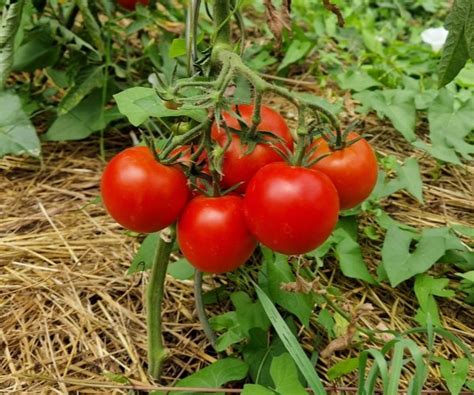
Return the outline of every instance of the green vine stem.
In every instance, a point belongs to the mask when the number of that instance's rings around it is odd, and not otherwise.
[[[11,71],[13,64],[13,49],[15,37],[20,24],[21,17],[24,4],[24,0],[7,0],[3,8],[0,18],[0,91],[4,90],[7,79]]]
[[[195,302],[197,313],[205,334],[212,346],[215,348],[216,342],[216,336],[214,332],[210,326],[208,318],[205,309],[203,301],[202,284],[203,273],[196,269],[194,279],[194,284]]]
[[[160,379],[163,364],[167,356],[167,351],[163,344],[162,331],[162,306],[166,273],[171,252],[176,236],[174,226],[167,240],[159,237],[152,267],[146,296],[147,306],[148,353],[148,373],[156,380]]]

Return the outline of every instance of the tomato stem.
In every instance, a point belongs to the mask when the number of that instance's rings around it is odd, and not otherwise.
[[[166,241],[160,236],[158,240],[146,295],[147,307],[148,355],[148,372],[156,381],[160,378],[164,361],[167,357],[167,351],[163,343],[162,332],[162,306],[164,291],[164,287],[169,259],[176,236],[175,227],[171,227],[171,233]]]
[[[214,2],[213,13],[214,25],[215,43],[223,46],[230,47],[231,45],[231,33],[230,20],[232,15],[231,11],[230,0],[215,0]]]
[[[215,348],[216,340],[216,336],[214,332],[210,326],[208,318],[205,309],[203,301],[202,284],[203,273],[196,269],[194,279],[194,284],[195,302],[197,313],[205,334],[211,345]]]

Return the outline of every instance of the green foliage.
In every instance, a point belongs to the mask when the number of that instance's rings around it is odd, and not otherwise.
[[[439,358],[438,360],[440,367],[441,374],[445,381],[451,394],[452,395],[458,395],[466,382],[468,376],[470,364],[468,358],[461,358],[450,361],[443,358]]]
[[[9,154],[19,155],[26,154],[37,157],[41,153],[39,140],[35,130],[28,117],[24,111],[19,97],[13,93],[0,90],[0,157]]]

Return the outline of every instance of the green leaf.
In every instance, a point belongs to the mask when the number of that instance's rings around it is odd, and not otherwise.
[[[187,108],[184,106],[177,110],[168,109],[163,102],[158,96],[153,88],[134,87],[126,90],[114,95],[116,101],[120,112],[127,117],[132,125],[138,126],[144,122],[150,117],[173,117],[186,116],[200,122],[206,121],[207,115],[205,110],[194,108]]]
[[[234,358],[227,358],[216,361],[212,364],[181,380],[174,387],[185,387],[208,388],[218,388],[230,382],[243,380],[247,376],[248,368],[247,364],[241,360]],[[180,391],[175,393],[178,395],[191,394],[194,392]]]
[[[414,238],[413,233],[403,230],[396,225],[392,225],[387,232],[382,250],[382,263],[391,284],[394,287],[417,274],[425,272],[442,257],[446,250],[446,242],[445,237],[428,235],[422,236],[418,243],[414,252],[410,252],[412,242]]]
[[[231,295],[231,300],[236,310],[236,316],[243,334],[247,337],[249,337],[249,333],[251,329],[258,328],[267,331],[270,326],[270,322],[266,316],[259,300],[253,303],[249,295],[242,291],[239,292],[236,292]]]
[[[406,190],[421,203],[423,203],[423,195],[422,188],[423,184],[422,182],[419,164],[416,158],[407,158],[402,166],[398,166],[398,175],[401,183]]]
[[[274,381],[277,392],[281,395],[307,395],[307,392],[299,380],[298,375],[298,371],[292,358],[287,352],[273,359],[271,366],[270,373]]]
[[[15,94],[4,91],[0,91],[0,157],[10,154],[18,155],[22,154],[26,154],[37,157],[41,155],[41,149],[40,142],[35,130],[28,117],[23,110],[20,98]]]
[[[15,51],[14,58],[13,70],[20,71],[33,72],[34,70],[54,65],[59,58],[60,52],[60,48],[54,40],[49,31],[42,29],[30,32],[25,39],[25,42]]]
[[[307,93],[301,93],[293,92],[293,96],[298,99],[305,101],[305,102],[314,104],[323,108],[331,113],[335,115],[339,114],[342,110],[343,106],[341,101],[336,103],[332,103],[322,97]]]
[[[245,384],[241,395],[275,395],[275,392],[257,384]]]
[[[156,252],[157,246],[160,236],[159,232],[148,234],[143,241],[134,257],[131,265],[127,272],[128,275],[133,274],[137,272],[144,271],[151,269]]]
[[[55,141],[78,140],[83,139],[89,136],[93,133],[101,130],[105,128],[109,122],[122,118],[122,115],[118,112],[116,107],[107,109],[103,113],[103,104],[102,89],[96,89],[87,97],[73,109],[67,113],[59,116],[50,127],[46,134],[42,135],[42,139],[46,141]]]
[[[472,115],[474,112],[474,100],[472,99],[460,104],[455,98],[451,92],[446,89],[442,89],[439,93],[437,98],[433,101],[428,110],[428,115],[430,131],[430,139],[434,148],[443,149],[448,152],[451,151],[454,155],[455,160],[452,160],[451,155],[446,158],[447,155],[442,157],[436,156],[436,151],[431,153],[440,159],[455,163],[459,163],[459,161],[454,153],[458,151],[465,159],[470,160],[471,156],[474,152],[474,146],[469,144],[464,140],[467,136],[474,128],[474,118]]]
[[[295,276],[292,271],[287,256],[280,254],[275,254],[273,260],[264,262],[268,278],[268,291],[272,300],[286,310],[298,317],[298,318],[303,325],[308,326],[313,307],[313,301],[312,296],[300,293],[287,292],[281,289],[281,284],[286,283],[295,282]]]
[[[363,71],[357,70],[350,70],[343,74],[339,74],[337,78],[339,82],[340,89],[348,90],[352,90],[358,92],[366,90],[370,88],[376,87],[381,85],[380,83],[368,74]]]
[[[353,95],[354,99],[360,101],[363,105],[360,111],[366,113],[370,108],[375,110],[379,117],[386,117],[390,119],[396,129],[404,136],[407,141],[411,142],[416,140],[416,136],[414,132],[416,117],[415,92],[410,90],[392,89],[381,91],[365,91]]]
[[[104,82],[103,67],[86,67],[79,72],[74,83],[62,100],[59,106],[58,111],[59,114],[65,114],[71,110],[82,101],[85,97],[91,93],[93,89],[101,87]]]
[[[278,66],[278,71],[279,71],[292,64],[298,61],[307,55],[307,54],[314,44],[309,41],[302,41],[295,39],[291,41],[291,42],[279,67]]]
[[[175,262],[171,262],[168,267],[167,273],[179,280],[185,280],[190,279],[194,276],[195,269],[184,257]]]
[[[90,10],[88,0],[76,0],[76,3],[81,13],[84,20],[84,25],[96,49],[102,54],[106,48],[102,39],[102,29],[98,22]]]
[[[347,374],[352,372],[358,368],[359,362],[359,357],[355,358],[349,358],[338,362],[329,369],[327,373],[329,379],[334,380]]]
[[[435,278],[426,274],[421,274],[416,276],[414,290],[420,306],[416,316],[417,321],[422,325],[426,325],[428,314],[431,318],[433,324],[437,326],[441,326],[436,300],[435,300],[434,296],[443,297],[451,297],[455,295],[454,291],[445,289],[449,283],[449,279],[445,278]]]
[[[321,395],[325,395],[326,392],[318,375],[314,367],[304,352],[298,341],[289,328],[270,299],[258,285],[254,283],[255,288],[259,299],[267,315],[275,330],[293,359],[314,393]]]
[[[172,58],[180,57],[186,55],[187,51],[186,46],[186,39],[176,38],[175,40],[174,38],[169,48],[169,57]]]
[[[464,273],[456,273],[456,275],[472,282],[474,282],[474,270]]]
[[[445,359],[440,359],[440,368],[441,374],[445,381],[451,394],[452,395],[458,395],[466,382],[469,371],[469,363],[468,359],[464,358],[460,358],[453,361],[449,361]]]
[[[457,0],[454,4],[453,8],[449,17],[449,33],[445,45],[444,45],[442,57],[439,66],[439,88],[444,86],[454,79],[459,72],[464,66],[469,57],[469,53],[465,35],[465,27],[470,14],[471,0]]]
[[[335,321],[328,309],[324,308],[320,310],[320,312],[317,319],[318,323],[321,324],[328,333],[329,337],[332,338],[335,336],[334,329],[335,325]]]

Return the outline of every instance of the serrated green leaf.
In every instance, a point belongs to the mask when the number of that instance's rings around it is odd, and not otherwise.
[[[26,154],[37,157],[41,155],[41,145],[35,129],[31,123],[28,117],[23,110],[20,98],[15,94],[5,91],[0,91],[0,157],[10,154],[18,155],[22,154]]]
[[[466,18],[469,17],[471,0],[459,0],[454,3],[453,8],[449,17],[449,33],[445,45],[444,45],[442,57],[439,66],[439,88],[444,86],[454,79],[459,72],[464,66],[469,57],[469,53],[465,35]]]
[[[205,121],[207,117],[206,111],[201,109],[181,107],[177,110],[168,109],[152,88],[135,87],[126,90],[114,95],[116,102],[121,113],[127,117],[132,125],[138,126],[151,117],[172,117],[187,116],[199,122]]]

